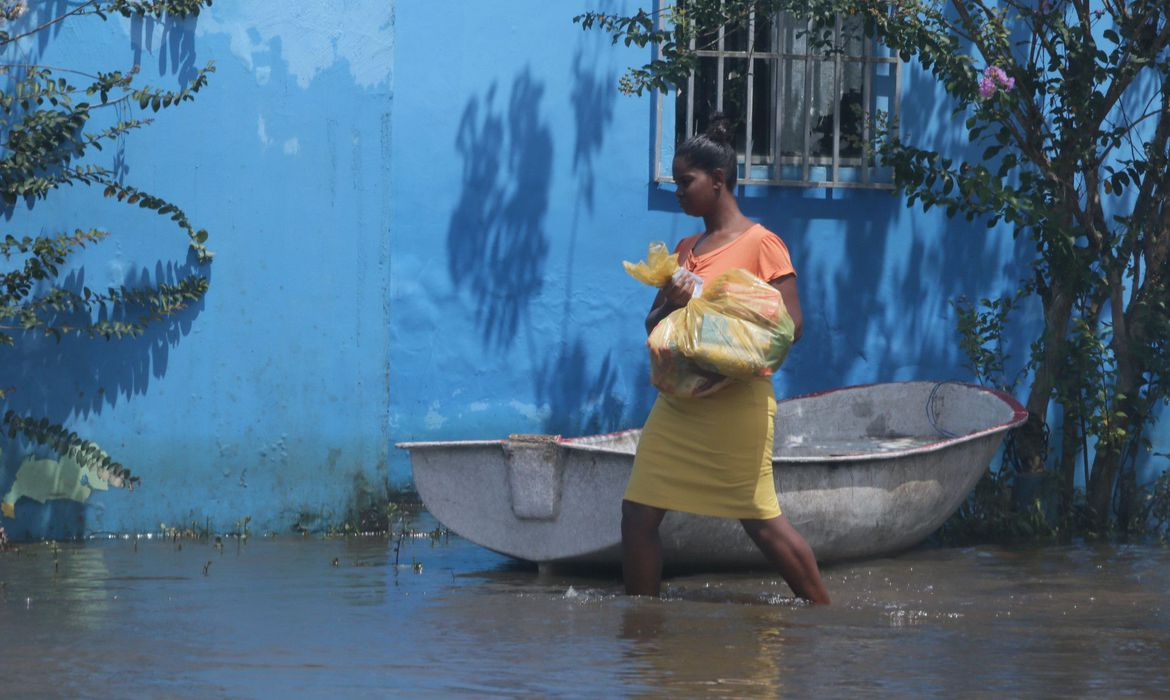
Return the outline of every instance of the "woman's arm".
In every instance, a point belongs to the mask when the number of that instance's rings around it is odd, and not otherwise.
[[[695,288],[694,277],[684,276],[680,281],[672,278],[662,290],[657,295],[645,320],[645,326],[648,336],[660,321],[674,311],[685,306],[694,295]],[[697,241],[701,239],[704,234],[696,234],[681,240],[674,250],[680,265],[688,259]]]
[[[677,309],[682,308],[693,297],[695,285],[694,278],[683,277],[679,280],[672,279],[667,284],[657,295],[645,320],[645,325],[648,336],[661,320]]]
[[[653,302],[650,310],[644,321],[647,334],[649,335],[662,319],[674,310],[666,299],[664,291],[660,290]]]
[[[797,287],[795,274],[788,274],[770,282],[771,285],[779,291],[789,314],[794,322],[794,342],[801,337],[803,330],[803,316]]]

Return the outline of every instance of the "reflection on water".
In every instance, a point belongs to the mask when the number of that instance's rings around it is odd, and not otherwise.
[[[256,539],[221,551],[206,543],[116,540],[59,546],[33,545],[0,556],[0,667],[4,697],[238,697],[469,696],[796,697],[868,694],[925,696],[980,695],[1158,695],[1170,686],[1169,551],[1160,547],[1087,545],[1030,549],[925,549],[895,558],[830,567],[825,572],[835,605],[823,609],[796,603],[781,580],[756,573],[672,577],[664,600],[625,599],[615,575],[545,575],[453,537],[449,541],[407,540],[396,568],[392,542],[376,539]]]

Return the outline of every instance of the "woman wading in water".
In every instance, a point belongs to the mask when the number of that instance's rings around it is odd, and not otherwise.
[[[660,394],[644,427],[622,506],[623,574],[627,594],[657,596],[660,592],[662,558],[658,527],[669,510],[739,519],[747,534],[799,597],[824,605],[830,602],[812,551],[779,508],[772,475],[773,424],[776,408],[772,381],[767,377],[733,383],[704,398],[683,398]],[[678,243],[680,264],[706,282],[730,269],[743,268],[778,289],[795,323],[795,338],[801,337],[802,317],[794,271],[786,246],[776,235],[742,215],[734,194],[737,164],[728,121],[716,116],[705,134],[692,137],[677,148],[672,168],[680,206],[686,214],[704,219],[705,230]],[[670,282],[658,295],[645,322],[648,332],[692,297],[694,281]]]

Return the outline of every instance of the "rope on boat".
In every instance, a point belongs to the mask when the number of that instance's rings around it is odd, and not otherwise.
[[[958,437],[957,434],[943,428],[939,423],[939,418],[940,412],[936,404],[937,394],[942,387],[947,384],[956,384],[960,383],[952,380],[948,380],[935,383],[930,393],[926,402],[925,411],[927,419],[934,430],[939,434],[945,437],[950,438]]]

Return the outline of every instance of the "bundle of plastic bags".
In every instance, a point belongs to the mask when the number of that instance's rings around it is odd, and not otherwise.
[[[650,355],[651,383],[662,392],[674,396],[694,398],[706,396],[716,392],[734,381],[730,377],[705,369],[682,353],[678,340],[686,334],[679,329],[680,309],[662,320],[653,330],[647,342]]]
[[[665,286],[666,284],[679,268],[677,254],[670,253],[665,243],[661,242],[652,242],[649,246],[647,259],[636,264],[628,261],[623,261],[623,266],[627,273],[642,283],[660,288]]]
[[[793,342],[794,324],[778,291],[764,281],[741,269],[733,269],[718,276],[684,307],[671,313],[656,326],[648,339],[651,361],[651,381],[662,392],[684,397],[698,397],[714,393],[733,380],[770,376],[783,363]],[[647,284],[662,287],[679,271],[677,255],[668,253],[664,243],[651,243],[646,261],[639,264],[623,263],[629,275]]]

